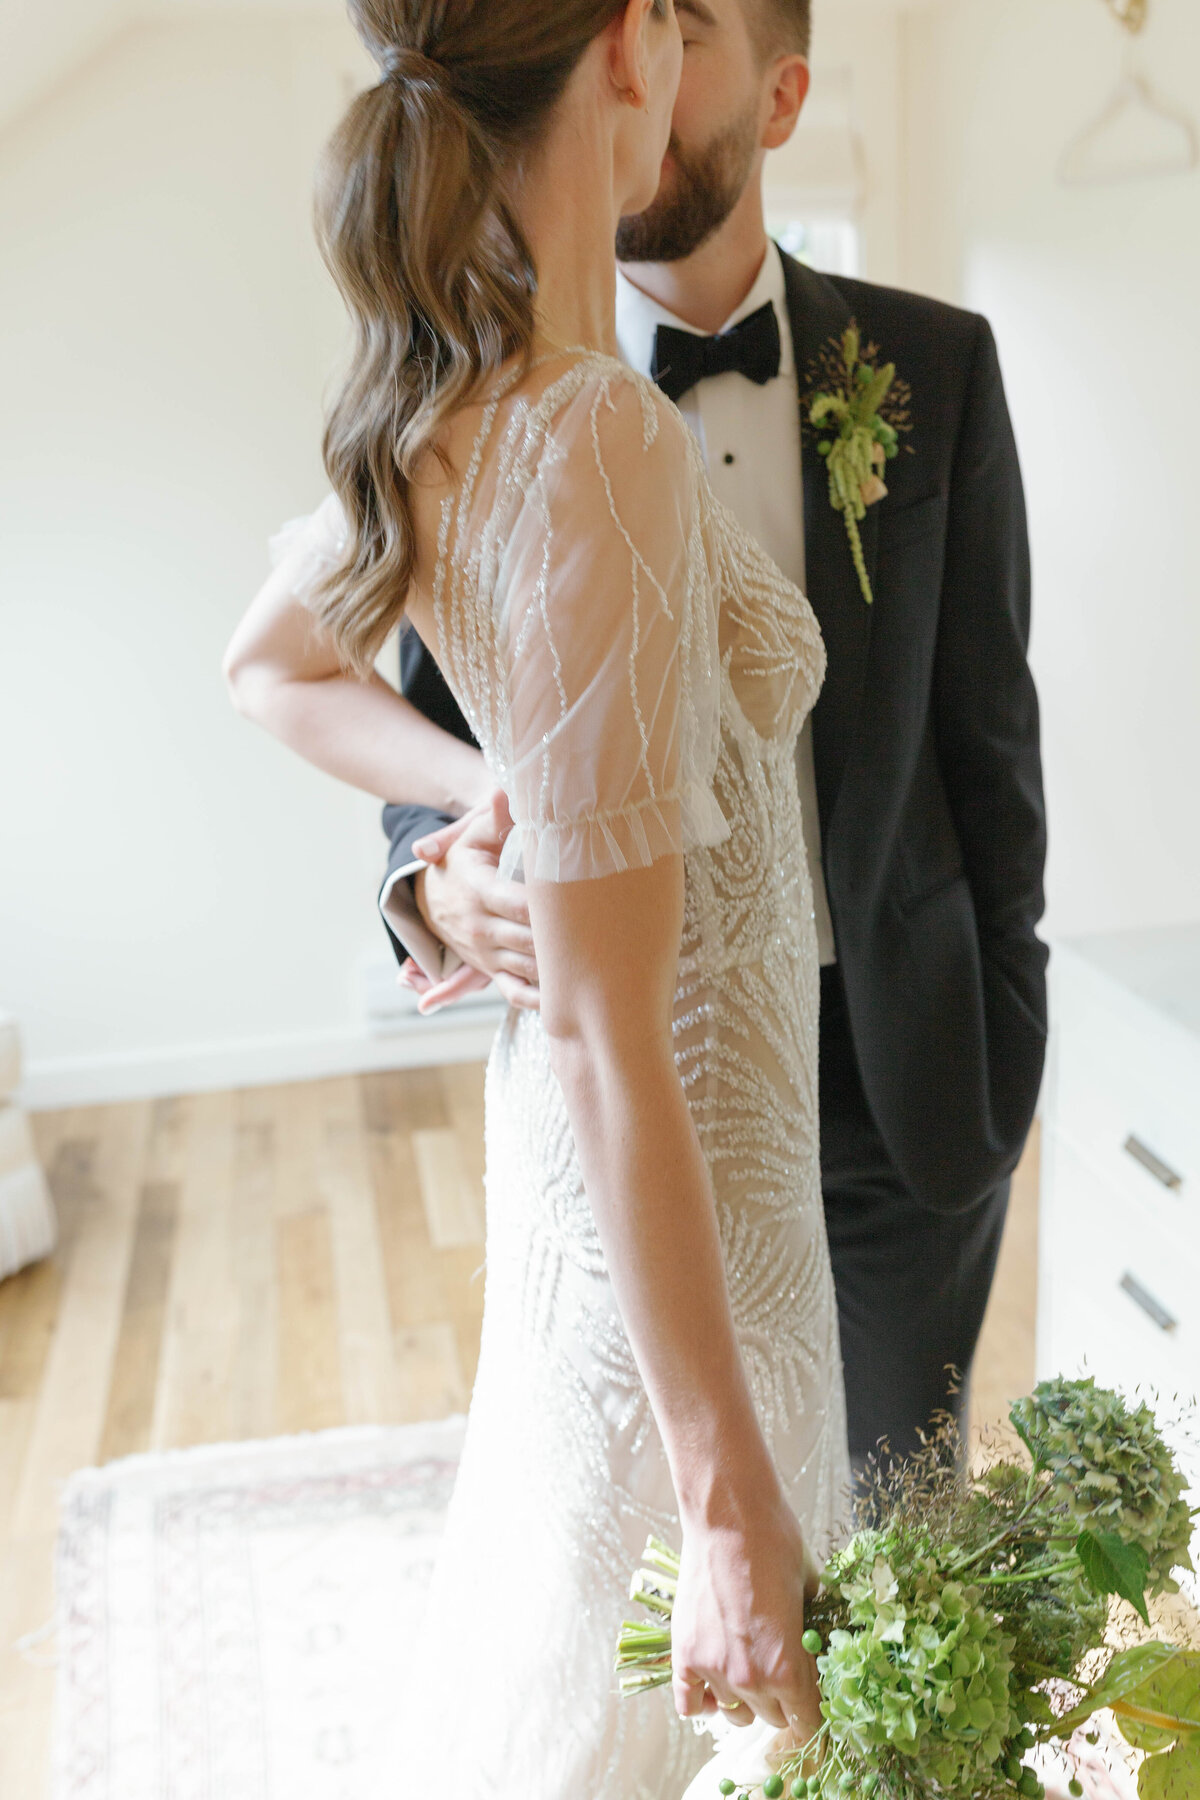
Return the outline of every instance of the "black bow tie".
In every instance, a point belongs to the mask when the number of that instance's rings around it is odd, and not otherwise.
[[[761,386],[779,374],[781,351],[779,326],[773,303],[768,302],[727,331],[709,337],[662,324],[656,328],[650,376],[674,403],[701,379],[735,370]]]

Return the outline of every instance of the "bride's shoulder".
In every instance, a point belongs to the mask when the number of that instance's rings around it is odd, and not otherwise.
[[[548,367],[540,391],[526,400],[525,428],[532,427],[551,455],[575,452],[582,462],[617,481],[650,481],[696,492],[704,474],[698,444],[675,406],[651,380],[614,356],[591,350],[564,354]]]

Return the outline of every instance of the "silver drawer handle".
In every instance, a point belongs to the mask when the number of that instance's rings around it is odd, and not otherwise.
[[[1123,1145],[1124,1150],[1168,1190],[1177,1191],[1181,1189],[1183,1184],[1183,1177],[1161,1160],[1143,1143],[1135,1136],[1131,1134]]]
[[[1172,1334],[1176,1331],[1178,1322],[1147,1289],[1142,1286],[1131,1273],[1126,1272],[1121,1279],[1119,1286],[1147,1315],[1164,1333]]]

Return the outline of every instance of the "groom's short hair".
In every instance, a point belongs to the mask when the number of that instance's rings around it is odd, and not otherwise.
[[[810,53],[812,29],[812,0],[748,0],[751,28],[760,55],[764,62],[784,52],[797,52],[807,57]]]

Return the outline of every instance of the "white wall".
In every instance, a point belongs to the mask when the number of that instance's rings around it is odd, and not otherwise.
[[[1200,173],[1080,191],[1059,186],[1054,175],[1062,147],[1113,92],[1123,41],[1099,0],[949,0],[903,22],[906,174],[903,262],[906,283],[984,310],[996,329],[1024,465],[1035,555],[1034,664],[1043,700],[1051,843],[1048,928],[1057,935],[1167,923],[1200,917],[1200,584],[1196,548],[1200,487],[1200,312]],[[1200,118],[1200,13],[1192,0],[1156,0],[1139,55],[1161,90]]]
[[[767,158],[767,190],[803,183],[810,167],[806,152],[809,132],[829,132],[845,121],[858,136],[865,180],[857,218],[862,232],[863,274],[874,281],[893,283],[900,277],[902,192],[900,159],[902,108],[900,41],[901,23],[895,0],[815,0],[810,97],[791,142]]]
[[[301,1074],[395,1055],[364,1041],[358,965],[385,948],[373,901],[384,849],[376,805],[305,767],[230,711],[218,669],[226,638],[265,571],[265,534],[325,491],[319,458],[322,389],[342,341],[341,307],[312,243],[309,183],[318,146],[340,110],[356,56],[348,25],[230,18],[133,29],[0,136],[0,993],[24,1025],[35,1103]]]
[[[57,83],[65,71],[80,64],[135,13],[135,0],[57,0],[51,5],[44,0],[0,0],[0,120],[5,122]]]

